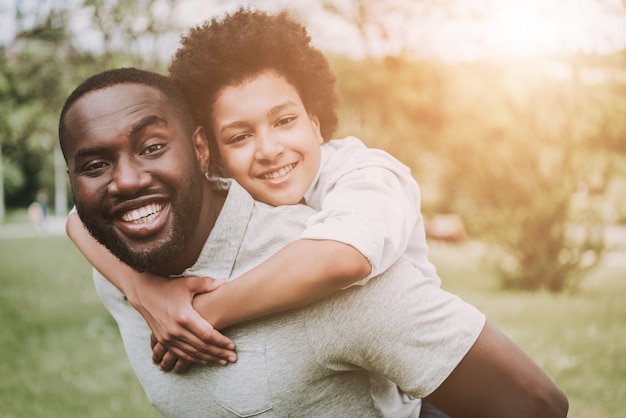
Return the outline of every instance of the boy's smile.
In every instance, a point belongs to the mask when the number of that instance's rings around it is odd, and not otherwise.
[[[308,114],[300,98],[298,91],[283,77],[272,71],[268,70],[239,84],[225,87],[218,94],[213,109],[212,117],[215,137],[227,174],[237,181],[257,200],[273,205],[295,204],[300,202],[316,176],[320,163],[320,145],[324,142],[320,132],[318,119],[313,115]]]

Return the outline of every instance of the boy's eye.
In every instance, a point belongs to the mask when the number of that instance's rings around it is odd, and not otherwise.
[[[294,121],[296,118],[296,116],[285,116],[287,117],[280,118],[276,124],[276,126],[282,126],[287,125]]]
[[[252,134],[243,133],[241,134],[239,134],[232,137],[228,141],[228,143],[232,144],[240,142],[245,140],[252,136],[250,135]]]

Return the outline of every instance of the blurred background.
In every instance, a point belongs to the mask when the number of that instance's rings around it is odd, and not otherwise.
[[[64,100],[76,85],[93,73],[120,66],[135,66],[164,73],[182,32],[204,20],[246,4],[266,10],[290,8],[308,28],[315,44],[326,53],[336,74],[341,103],[339,136],[355,135],[372,147],[384,148],[410,167],[422,190],[422,209],[433,254],[446,287],[474,302],[545,367],[570,396],[573,417],[618,417],[626,407],[626,310],[620,301],[626,287],[626,0],[329,0],[245,2],[222,0],[5,0],[0,5],[0,278],[4,336],[0,340],[3,376],[0,394],[0,416],[116,416],[138,405],[138,416],[153,413],[127,366],[113,323],[99,305],[88,279],[89,267],[63,235],[63,223],[72,199],[57,138],[58,116]],[[84,403],[71,396],[54,412],[48,408],[60,394],[34,402],[61,382],[74,382],[70,392],[87,398]],[[46,349],[62,371],[41,364],[41,340],[50,342],[50,330],[76,330]],[[49,382],[33,386],[33,376],[49,375]],[[104,373],[96,383],[89,378]]]

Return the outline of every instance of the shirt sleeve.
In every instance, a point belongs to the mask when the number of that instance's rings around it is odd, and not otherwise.
[[[332,164],[326,169],[334,172],[320,177],[322,193],[320,210],[308,220],[306,229],[300,237],[305,239],[334,240],[353,246],[365,256],[372,266],[370,275],[357,284],[363,283],[386,270],[405,252],[416,226],[422,222],[420,207],[419,189],[408,168],[382,150],[362,149],[354,153],[338,167]]]
[[[307,319],[307,328],[313,349],[322,365],[336,371],[353,371],[362,369],[384,376],[398,385],[406,393],[420,399],[432,393],[449,376],[476,341],[485,324],[485,316],[477,309],[457,296],[441,289],[435,279],[421,276],[421,271],[402,259],[380,277],[362,286],[353,287],[341,292],[342,297],[336,297],[324,302],[326,306]]]

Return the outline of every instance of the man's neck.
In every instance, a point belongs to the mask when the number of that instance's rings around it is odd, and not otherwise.
[[[185,270],[193,266],[196,262],[208,238],[216,223],[225,201],[225,196],[210,190],[206,195],[205,203],[201,210],[197,227],[185,248],[181,252],[179,256],[172,260],[170,260],[160,268],[153,270],[152,273],[164,277],[181,275]]]

